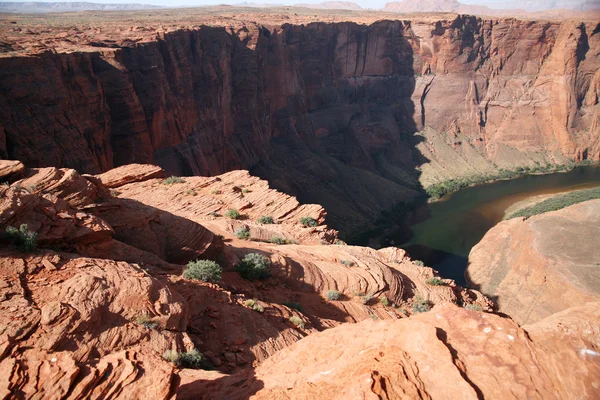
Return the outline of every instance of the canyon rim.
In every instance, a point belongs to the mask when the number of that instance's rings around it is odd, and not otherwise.
[[[600,12],[593,2],[579,1],[567,10],[533,1],[523,3],[523,10],[449,1],[402,1],[371,11],[349,2],[267,7],[257,4],[190,8],[82,3],[41,3],[34,6],[6,3],[0,11],[0,398],[135,399],[507,398],[598,398],[600,394],[600,346],[599,181],[588,182],[585,190],[526,199],[523,215],[497,224],[470,250],[465,286],[443,275],[389,241],[382,247],[378,237],[392,231],[409,237],[411,224],[428,218],[428,202],[473,184],[569,169],[600,162]]]

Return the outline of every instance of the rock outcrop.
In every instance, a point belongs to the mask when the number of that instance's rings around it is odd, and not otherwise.
[[[600,219],[600,200],[592,200],[557,211],[534,216],[528,219],[517,218],[501,222],[489,231],[470,253],[466,277],[469,282],[496,301],[500,311],[509,315],[520,324],[530,324],[569,308],[600,299],[600,249],[598,245],[598,238]]]
[[[71,394],[72,398],[107,397],[139,398],[139,393],[150,393],[157,398],[167,398],[178,385],[173,365],[160,358],[167,351],[201,350],[209,364],[223,373],[248,370],[306,336],[348,322],[405,318],[416,301],[448,302],[491,309],[489,301],[478,292],[460,288],[448,279],[442,287],[425,284],[436,272],[413,263],[401,249],[378,250],[334,244],[338,233],[322,225],[326,211],[318,205],[300,205],[295,199],[269,188],[267,183],[240,170],[215,177],[190,177],[173,182],[160,177],[165,172],[152,166],[134,165],[113,170],[98,176],[79,175],[74,170],[50,168],[33,169],[19,168],[21,179],[0,187],[0,228],[26,226],[27,230],[36,233],[40,249],[28,253],[11,243],[8,237],[0,236],[0,369],[2,376],[0,391],[4,397],[45,397]],[[264,283],[243,280],[233,267],[246,253],[257,252],[271,259],[271,278]],[[219,285],[182,278],[183,264],[196,258],[217,260],[225,269]],[[223,216],[224,209],[238,207],[246,219],[234,220]],[[249,227],[253,240],[240,240],[233,234],[241,225]],[[277,245],[265,241],[275,234],[300,244]],[[302,217],[313,217],[318,226],[304,228],[298,220]],[[339,301],[326,301],[326,293],[332,289],[340,292]],[[261,215],[273,216],[275,224],[261,224],[255,221]],[[0,160],[0,170],[10,170],[17,164]],[[262,311],[253,310],[246,301],[254,299]],[[292,316],[302,322],[296,325],[289,321]]]
[[[462,310],[447,304],[441,304],[428,313],[404,320],[371,322],[342,326],[313,335],[280,352],[258,367],[253,376],[243,375],[224,377],[189,371],[181,372],[181,384],[177,391],[177,399],[201,398],[206,399],[231,398],[282,399],[413,398],[418,399],[455,398],[475,399],[486,398],[596,398],[600,393],[597,380],[600,373],[600,365],[596,362],[598,341],[589,341],[576,335],[566,335],[560,331],[570,326],[554,325],[550,331],[535,332],[531,337],[512,320],[495,315]],[[579,315],[597,322],[597,303],[592,303]]]
[[[345,245],[337,240],[337,233],[323,225],[325,210],[318,205],[301,205],[293,198],[269,188],[267,183],[240,170],[213,177],[161,178],[163,171],[151,166],[131,165],[96,176],[80,175],[69,169],[22,169],[21,180],[0,187],[0,228],[24,224],[38,235],[40,249],[27,253],[4,237],[0,238],[0,394],[4,398],[178,398],[342,398],[366,396],[432,398],[453,396],[472,397],[598,397],[599,303],[564,311],[523,329],[509,318],[465,308],[491,310],[491,302],[477,291],[460,288],[448,279],[437,285],[429,283],[436,271],[413,263],[400,248],[376,249]],[[220,283],[209,283],[181,277],[186,257],[212,258],[225,268]],[[234,269],[234,264],[247,253],[259,253],[271,259],[271,277],[265,281],[246,281]],[[165,352],[193,350],[201,351],[214,371],[191,370],[161,357]],[[276,245],[263,240],[275,233],[298,243]],[[235,220],[222,215],[224,209],[238,207],[245,219]],[[233,231],[243,225],[251,232],[252,240],[237,239]],[[314,218],[318,225],[304,228],[298,219],[304,215]],[[273,216],[275,224],[261,224],[255,220],[261,215]],[[329,291],[338,291],[337,300],[326,299]],[[23,189],[23,182],[35,182],[35,188]],[[178,249],[179,260],[164,248]],[[1,162],[0,171],[15,163]],[[188,235],[176,234],[177,227]]]
[[[417,196],[420,187],[455,177],[491,173],[499,169],[600,157],[599,59],[600,45],[597,22],[538,22],[450,15],[439,19],[417,17],[407,21],[379,21],[368,25],[346,22],[293,25],[275,17],[262,17],[268,22],[234,22],[226,19],[201,27],[184,20],[172,29],[134,27],[126,32],[107,21],[99,32],[77,27],[82,43],[69,43],[56,36],[61,29],[39,32],[31,25],[32,37],[21,34],[23,20],[5,35],[8,49],[25,57],[0,57],[0,156],[19,159],[30,167],[69,167],[85,173],[98,173],[128,163],[156,163],[175,175],[215,175],[244,167],[304,203],[319,203],[329,211],[329,223],[350,235],[371,227],[382,213]],[[54,46],[59,53],[40,52]]]

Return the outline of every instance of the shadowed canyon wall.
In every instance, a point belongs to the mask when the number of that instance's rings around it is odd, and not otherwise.
[[[349,234],[368,228],[383,212],[417,195],[420,187],[455,177],[493,172],[498,169],[600,157],[600,26],[570,22],[560,23],[483,19],[461,16],[449,21],[381,21],[368,26],[351,23],[288,25],[270,29],[251,23],[233,28],[211,27],[158,35],[156,42],[135,46],[98,41],[98,51],[6,58],[0,58],[0,156],[22,160],[30,166],[65,166],[94,174],[127,163],[156,163],[175,175],[212,175],[239,168],[248,169],[303,201],[322,204],[329,213],[329,222]]]

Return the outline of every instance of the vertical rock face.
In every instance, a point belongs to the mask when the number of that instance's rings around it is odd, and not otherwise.
[[[156,41],[132,47],[108,48],[93,53],[43,54],[36,57],[0,58],[0,157],[22,159],[28,166],[64,166],[95,174],[127,163],[157,163],[172,174],[211,175],[246,167],[305,202],[317,202],[329,209],[333,224],[345,221],[348,232],[358,229],[401,200],[414,196],[420,180],[425,185],[448,178],[538,162],[600,157],[600,70],[600,37],[597,25],[506,20],[490,20],[461,16],[452,21],[381,21],[368,26],[353,23],[289,25],[268,29],[254,23],[231,27],[205,27],[159,35]],[[458,160],[461,167],[456,169],[448,160]]]

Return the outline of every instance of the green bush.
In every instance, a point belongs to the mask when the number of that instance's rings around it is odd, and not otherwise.
[[[208,363],[206,357],[201,353],[195,349],[183,353],[179,353],[177,365],[183,368],[198,369],[208,369]]]
[[[523,217],[528,218],[532,216],[552,211],[559,210],[566,207],[586,201],[600,198],[600,187],[575,191],[566,194],[558,195],[540,202],[532,206],[524,208],[510,215],[507,219],[510,219],[518,217]]]
[[[245,306],[251,308],[251,309],[260,313],[263,313],[264,311],[264,307],[260,305],[256,299],[249,299],[244,302]]]
[[[166,360],[173,363],[177,366],[181,368],[198,369],[212,369],[208,361],[204,355],[195,349],[189,351],[181,353],[172,350],[168,350],[164,353],[162,357]]]
[[[213,217],[218,217],[220,216],[217,212],[213,211],[208,214]]]
[[[246,194],[244,193],[248,193],[251,191],[247,188],[243,188],[242,191],[242,193]]]
[[[374,295],[370,293],[365,295],[364,295],[360,298],[362,298],[362,303],[365,305],[369,304],[372,300],[374,297]]]
[[[183,178],[175,176],[172,176],[167,178],[162,181],[162,184],[169,185],[175,184],[178,183],[185,183],[185,181]]]
[[[413,260],[413,264],[418,266],[423,267],[425,265],[423,261],[419,260]]]
[[[340,299],[342,295],[339,291],[335,290],[329,290],[326,294],[326,298],[331,301],[336,301]]]
[[[213,189],[212,191],[211,189],[211,194],[215,195],[219,195],[222,194],[222,191],[218,189]]]
[[[417,301],[412,305],[412,312],[414,313],[418,313],[427,312],[431,310],[431,305],[429,301],[428,300],[417,297]]]
[[[296,316],[293,316],[289,318],[289,321],[293,323],[296,327],[303,329],[305,328],[305,325],[302,319]]]
[[[155,329],[158,325],[158,323],[154,321],[152,317],[151,317],[147,314],[141,314],[136,318],[136,322],[141,325],[149,329]]]
[[[300,303],[295,302],[291,302],[287,301],[289,302],[285,302],[282,304],[288,307],[288,308],[298,310],[296,311],[302,312],[303,310],[303,308]]]
[[[473,303],[474,304],[466,304],[464,308],[468,310],[475,311],[483,311],[483,309],[481,305]]]
[[[353,261],[345,259],[341,259],[340,262],[342,264],[348,267],[351,267],[355,265],[355,263]]]
[[[283,238],[278,236],[274,236],[268,241],[271,243],[280,245],[287,244],[298,244],[298,243],[295,239],[291,239]]]
[[[197,195],[197,192],[193,189],[187,189],[185,193],[186,195],[195,196]]]
[[[235,266],[236,270],[242,278],[250,280],[266,280],[270,275],[270,260],[258,253],[249,253]]]
[[[300,223],[305,227],[315,227],[319,224],[318,223],[314,218],[307,216],[300,218]]]
[[[446,284],[445,281],[438,277],[434,277],[427,279],[425,282],[426,284],[434,286],[443,286]]]
[[[257,221],[258,223],[263,224],[274,224],[274,219],[270,216],[262,216],[257,219]]]
[[[11,226],[6,228],[6,235],[21,251],[26,252],[34,252],[37,248],[37,240],[38,236],[36,232],[28,231],[28,224],[23,224],[17,229]]]
[[[238,219],[240,216],[240,214],[238,210],[234,209],[227,209],[224,215],[229,218],[234,219]]]
[[[183,274],[184,278],[189,279],[199,280],[207,282],[212,282],[217,283],[221,281],[223,268],[219,264],[213,261],[209,260],[197,260],[188,262],[187,267]]]
[[[271,243],[280,245],[285,244],[286,244],[286,239],[278,236],[274,236],[268,241]]]
[[[344,246],[348,244],[345,241],[338,239],[333,243],[336,245],[342,245]]]
[[[250,239],[250,232],[248,228],[247,227],[244,227],[237,229],[234,233],[237,238],[242,240],[246,240]]]
[[[380,302],[383,306],[389,306],[390,304],[390,302],[388,298],[384,296],[383,296],[379,298]]]

